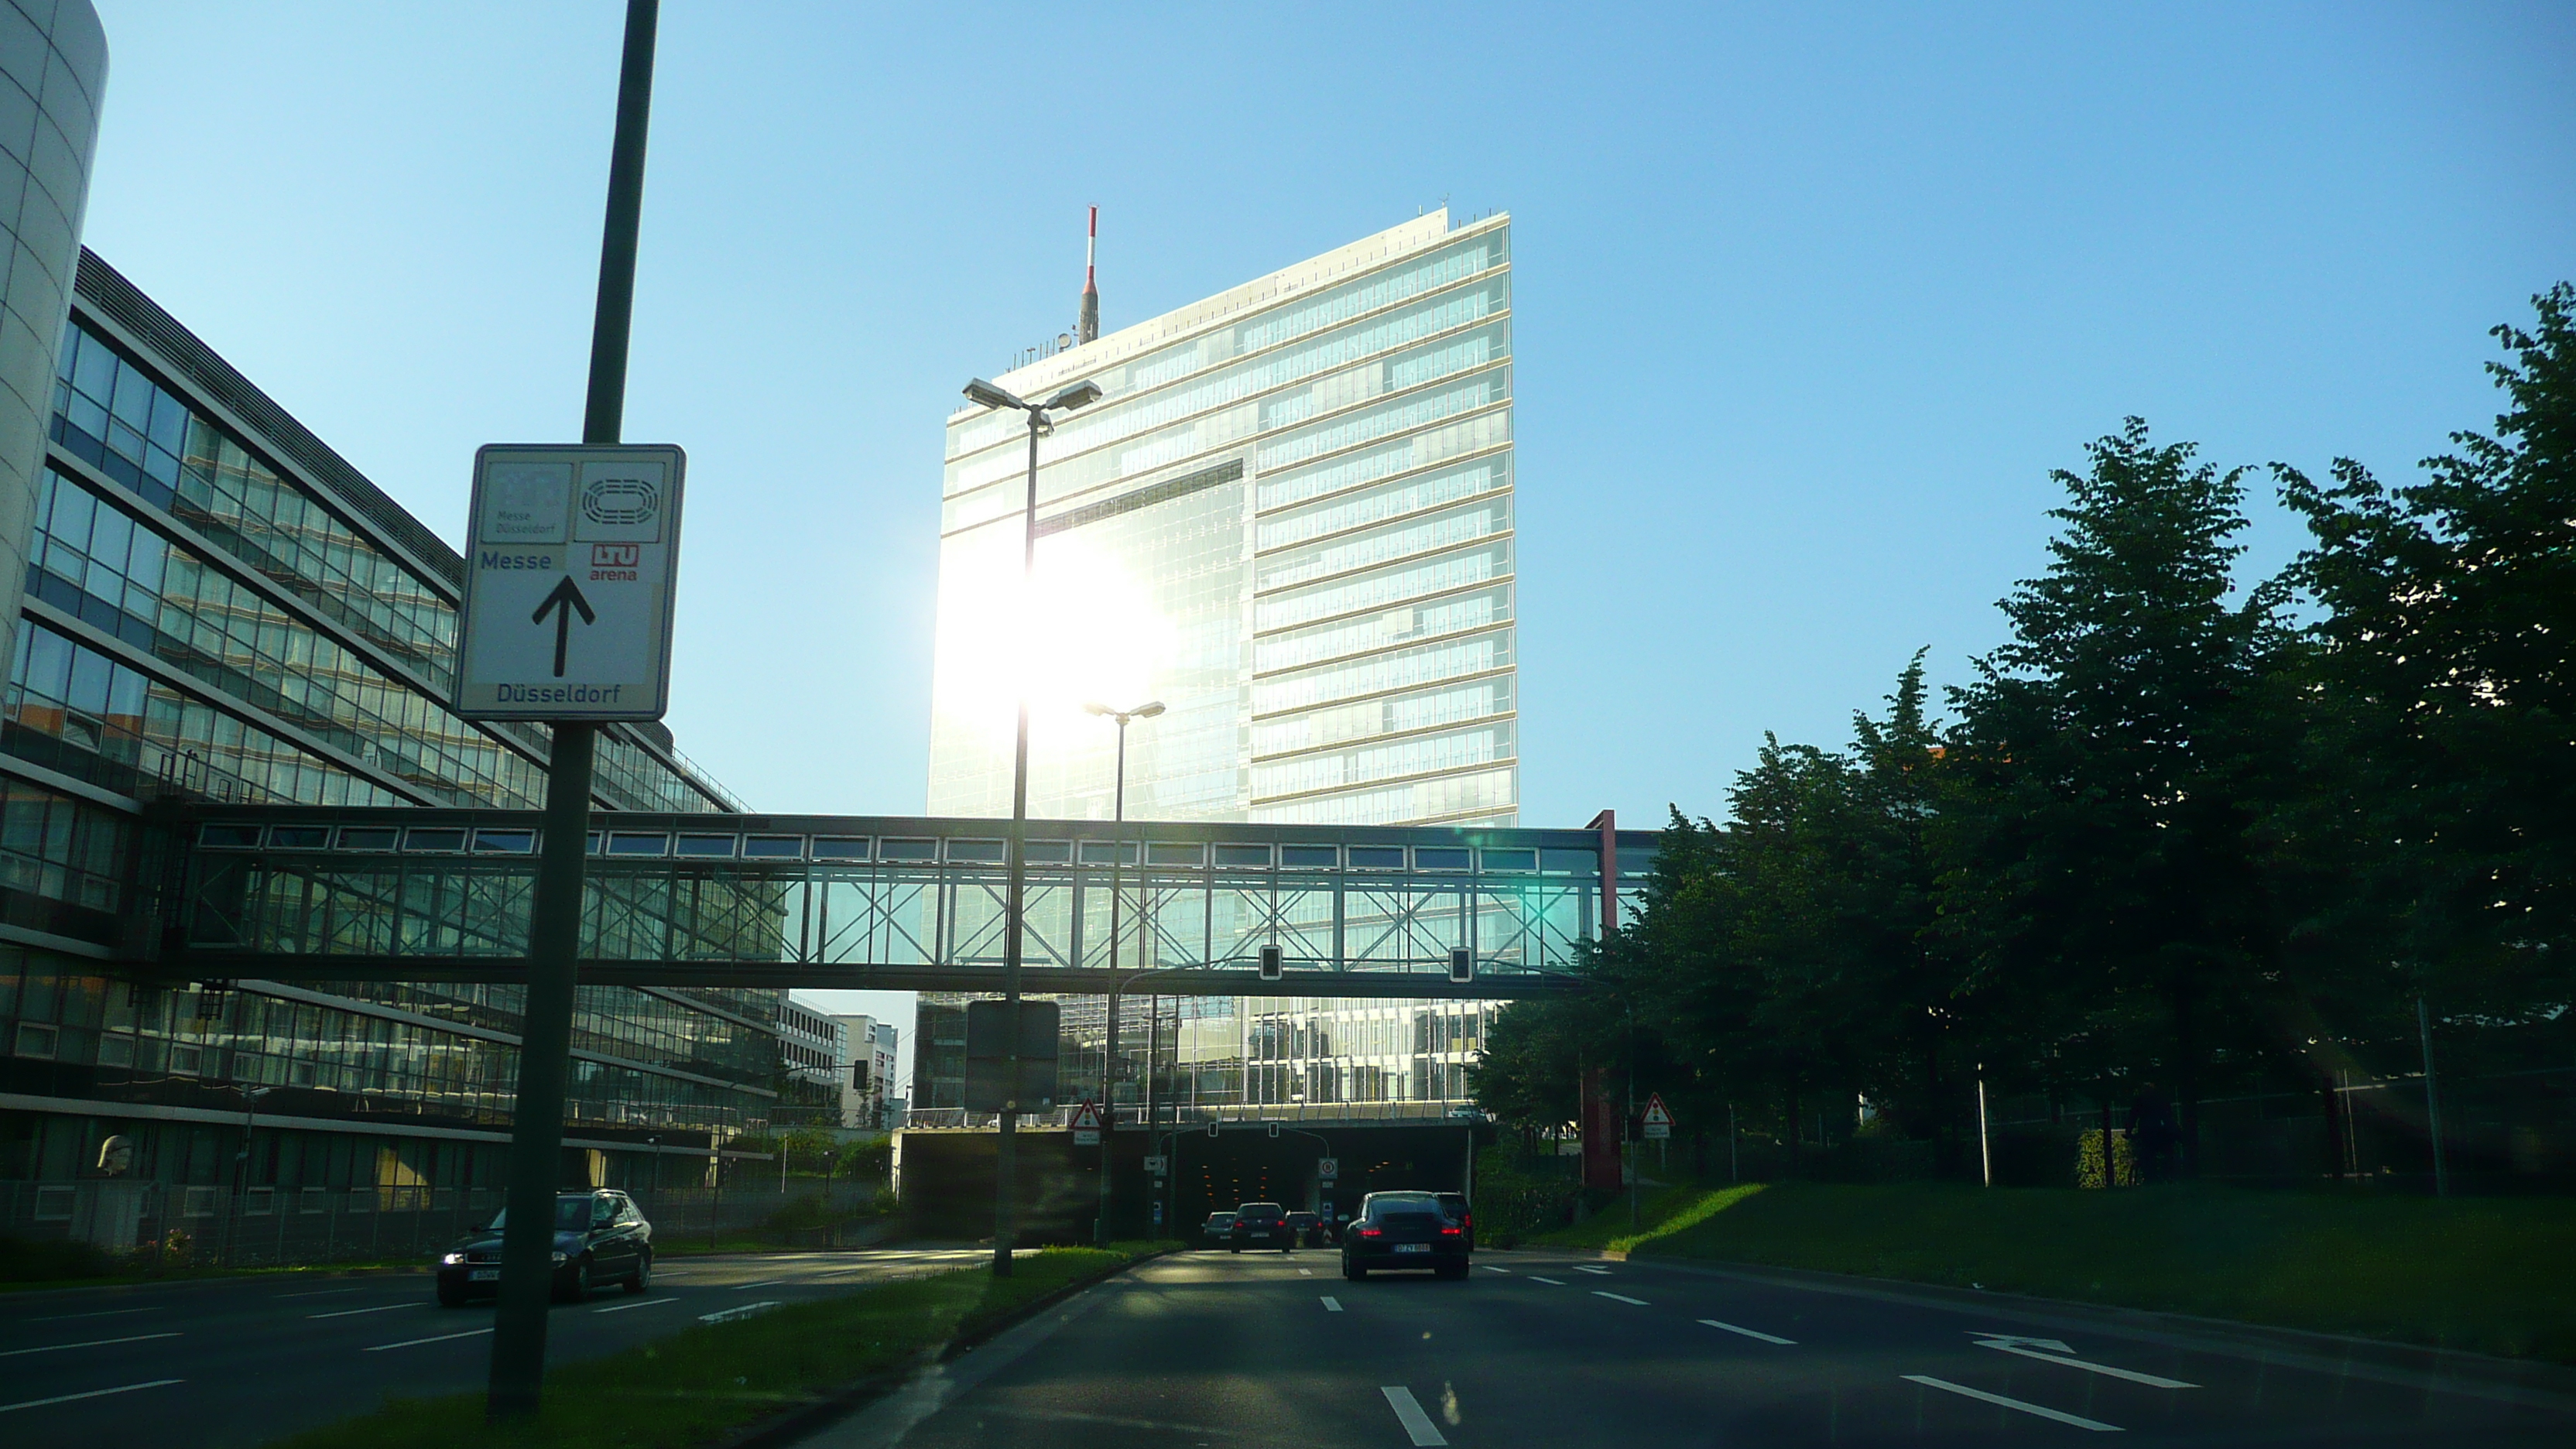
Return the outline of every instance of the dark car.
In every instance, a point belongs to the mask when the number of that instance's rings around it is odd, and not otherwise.
[[[1448,1216],[1430,1194],[1372,1194],[1357,1217],[1342,1231],[1342,1276],[1354,1280],[1365,1279],[1371,1271],[1398,1269],[1429,1269],[1443,1279],[1464,1279],[1469,1273],[1469,1259],[1464,1228]]]
[[[1305,1246],[1325,1246],[1324,1233],[1320,1216],[1315,1212],[1295,1211],[1289,1213],[1287,1220],[1291,1231],[1297,1242]]]
[[[1445,1213],[1463,1229],[1467,1248],[1472,1253],[1475,1247],[1475,1233],[1471,1205],[1462,1193],[1440,1192],[1433,1194]]]
[[[648,1290],[653,1270],[652,1225],[623,1192],[601,1190],[559,1194],[555,1205],[553,1292],[558,1301],[581,1302],[599,1285],[616,1281],[632,1294]],[[505,1210],[484,1228],[448,1249],[441,1257],[436,1272],[436,1297],[443,1306],[459,1306],[473,1296],[498,1295]]]
[[[1294,1251],[1296,1235],[1288,1222],[1288,1215],[1283,1206],[1276,1203],[1257,1202],[1242,1204],[1237,1211],[1229,1234],[1231,1251],[1240,1252],[1246,1247],[1275,1248],[1284,1253]]]
[[[1236,1213],[1224,1211],[1214,1211],[1209,1214],[1203,1226],[1203,1232],[1212,1245],[1229,1243]]]

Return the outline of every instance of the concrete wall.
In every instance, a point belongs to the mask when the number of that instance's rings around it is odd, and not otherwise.
[[[106,36],[90,0],[0,0],[0,662],[12,658],[37,484],[41,480],[55,366],[75,273],[86,194],[108,66]]]

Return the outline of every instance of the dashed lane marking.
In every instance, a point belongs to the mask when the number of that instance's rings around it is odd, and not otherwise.
[[[1777,1345],[1794,1346],[1795,1341],[1782,1337],[1712,1319],[1700,1319],[1702,1324],[1738,1335]]]
[[[66,1321],[111,1316],[123,1316],[140,1313],[166,1311],[162,1306],[149,1306],[123,1309],[91,1311],[59,1315],[50,1315],[28,1318],[19,1321],[27,1323]]]
[[[1544,1283],[1554,1286],[1567,1286],[1563,1281],[1536,1275],[1532,1275],[1531,1280],[1535,1282]]]
[[[1499,1274],[1507,1275],[1511,1275],[1511,1270],[1488,1264],[1482,1265],[1486,1271]]]
[[[1637,1306],[1651,1306],[1646,1301],[1620,1294],[1601,1290],[1595,1290],[1594,1295]]]
[[[491,1334],[495,1331],[492,1327],[476,1329],[373,1346],[361,1350],[368,1352],[378,1352]]]
[[[421,1301],[410,1301],[359,1309],[331,1311],[306,1315],[308,1320],[361,1315],[397,1309],[427,1306],[426,1300]]]
[[[2020,1400],[1984,1391],[1925,1375],[1910,1374],[1899,1376],[1907,1381],[2096,1432],[2123,1432],[2121,1427]]]
[[[2055,1364],[2164,1389],[2188,1389],[2200,1387],[2195,1384],[2136,1371],[2043,1352],[2013,1344],[1988,1341],[1977,1346],[2014,1354],[2041,1362]]]
[[[67,1350],[105,1346],[181,1336],[177,1330],[157,1333],[25,1348],[0,1352],[0,1357],[12,1357]]]
[[[142,1382],[109,1388],[0,1405],[0,1413],[4,1413],[102,1397],[182,1383],[183,1379],[172,1378]]]
[[[1443,1446],[1449,1444],[1410,1390],[1400,1386],[1382,1386],[1381,1391],[1415,1446]]]
[[[592,1309],[594,1313],[605,1314],[672,1304],[680,1301],[674,1298],[665,1297],[643,1299],[631,1302]]]
[[[1330,1296],[1323,1296],[1320,1300],[1326,1311],[1336,1313],[1344,1312],[1343,1308],[1336,1297]]]

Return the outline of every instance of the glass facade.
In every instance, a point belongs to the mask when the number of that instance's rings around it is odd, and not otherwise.
[[[1117,729],[1081,706],[1162,701],[1169,711],[1128,730],[1125,810],[1131,820],[1508,827],[1518,820],[1509,224],[1499,215],[1453,227],[1443,211],[995,379],[1021,396],[1042,397],[1082,379],[1101,387],[1101,400],[1062,418],[1038,442],[1038,541],[1033,598],[1020,589],[1028,441],[1022,416],[969,408],[948,419],[928,807],[935,816],[1008,815],[1017,678],[1030,684],[1031,815],[1106,821],[1117,783]],[[1163,1031],[1184,1096],[1207,1110],[1249,1110],[1269,1103],[1455,1102],[1491,1008],[1470,1003],[1396,1009],[1320,1001],[1194,1002]],[[915,1113],[957,1107],[955,999],[925,999]],[[1104,1071],[1105,1011],[1067,1002],[1067,1053],[1089,1053],[1095,1093]],[[1142,1006],[1120,1025],[1122,1055],[1142,1049]]]
[[[365,1134],[382,1129],[452,1138],[470,1177],[499,1162],[486,1148],[514,1101],[520,1002],[517,985],[341,981],[305,988],[261,980],[205,993],[118,969],[173,885],[143,820],[158,801],[215,801],[267,806],[533,808],[543,800],[545,727],[467,724],[449,711],[461,560],[95,256],[85,254],[52,385],[47,454],[36,482],[5,700],[0,700],[0,1091],[50,1104],[0,1113],[0,1177],[48,1176],[64,1142],[237,1113],[254,1090],[284,1092],[263,1110],[350,1121],[346,1132],[284,1133],[241,1187],[338,1185],[371,1172]],[[578,1000],[569,1122],[598,1139],[718,1144],[773,1118],[785,1078],[778,1038],[784,991],[587,985]],[[606,811],[727,812],[738,805],[680,760],[659,728],[614,727],[599,737],[595,804]],[[176,1145],[151,1170],[174,1182],[200,1179]]]

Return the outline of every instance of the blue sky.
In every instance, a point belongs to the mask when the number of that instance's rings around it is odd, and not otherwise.
[[[1714,814],[1763,735],[1837,743],[1919,646],[1942,682],[2001,637],[1994,600],[2043,563],[2052,469],[2134,412],[2224,464],[2358,457],[2392,478],[2495,412],[2485,331],[2576,267],[2576,9],[2564,5],[1966,6],[882,6],[665,0],[626,435],[686,445],[693,461],[671,721],[684,747],[760,808],[909,813],[923,802],[940,427],[960,384],[1068,325],[1080,283],[1083,207],[1102,207],[1104,324],[1120,327],[1447,203],[1515,214],[1524,821],[1574,826],[1605,805],[1650,826],[1670,802]],[[85,239],[410,508],[454,541],[477,444],[577,438],[622,5],[99,2],[114,56]],[[2298,546],[2264,486],[2249,568],[2269,571]]]

